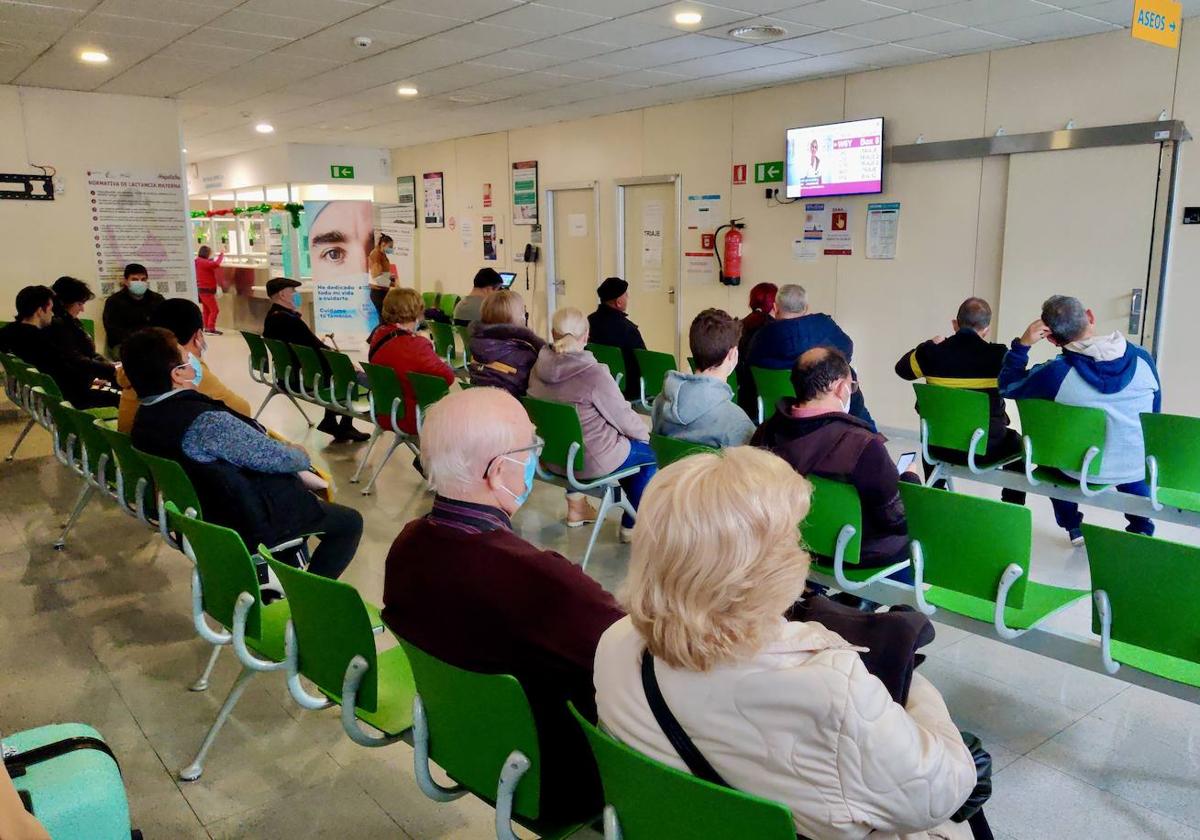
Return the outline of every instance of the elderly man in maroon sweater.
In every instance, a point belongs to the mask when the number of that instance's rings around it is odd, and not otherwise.
[[[568,701],[595,720],[593,669],[595,650],[602,633],[624,614],[611,596],[565,557],[532,545],[512,532],[510,518],[528,497],[541,444],[520,402],[496,388],[476,388],[448,395],[428,410],[421,433],[421,458],[436,496],[431,513],[408,524],[394,541],[386,562],[383,619],[396,634],[451,665],[480,672],[513,674],[524,686],[538,728],[545,817],[584,819],[599,814],[603,794],[586,740],[565,707]]]

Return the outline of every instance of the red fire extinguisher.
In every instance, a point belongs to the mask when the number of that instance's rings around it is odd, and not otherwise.
[[[743,235],[741,231],[746,225],[739,219],[733,219],[729,224],[718,227],[714,234],[714,238],[720,235],[721,231],[727,229],[722,246],[715,253],[718,262],[720,283],[734,287],[740,285],[741,279],[741,266]],[[724,250],[724,261],[722,262],[721,250]]]

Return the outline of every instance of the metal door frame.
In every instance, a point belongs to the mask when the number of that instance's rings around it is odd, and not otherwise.
[[[593,219],[595,246],[595,285],[598,286],[603,272],[601,262],[602,251],[601,247],[600,198],[599,181],[566,182],[545,186],[546,222],[543,233],[546,251],[546,271],[547,337],[549,337],[550,326],[557,304],[557,280],[555,231],[556,211],[555,193],[562,191],[591,190],[593,194]]]
[[[675,195],[675,245],[676,277],[664,279],[674,283],[667,292],[672,296],[675,308],[675,338],[673,352],[677,365],[681,357],[682,337],[682,297],[683,285],[682,280],[683,262],[680,258],[681,254],[682,230],[682,177],[678,174],[655,175],[615,179],[616,217],[616,243],[617,247],[616,262],[618,276],[626,278],[624,222],[625,224],[625,191],[628,187],[644,185],[665,184],[673,184]]]

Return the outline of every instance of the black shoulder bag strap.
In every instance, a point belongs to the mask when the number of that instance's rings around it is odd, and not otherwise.
[[[644,691],[651,710],[660,727],[681,759],[695,777],[726,788],[733,789],[712,766],[699,750],[670,710],[662,694],[655,673],[654,658],[648,649],[643,652],[641,663],[641,674]]]

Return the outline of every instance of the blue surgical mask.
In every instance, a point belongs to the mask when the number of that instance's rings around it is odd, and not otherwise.
[[[536,474],[536,467],[537,457],[535,452],[530,452],[525,466],[524,481],[524,491],[519,495],[513,493],[506,487],[503,488],[512,495],[513,495],[518,507],[522,505],[526,502],[532,491]],[[515,463],[521,463],[515,458],[505,456],[505,460],[511,461]]]
[[[293,304],[296,309],[300,309],[302,305],[302,296],[300,292],[294,292],[292,298]]]
[[[131,280],[128,287],[130,292],[136,297],[142,297],[148,289],[148,282],[141,280]]]
[[[193,386],[198,387],[202,381],[203,373],[203,369],[199,359],[190,352],[188,355],[188,361],[194,373],[194,377],[192,382]]]

